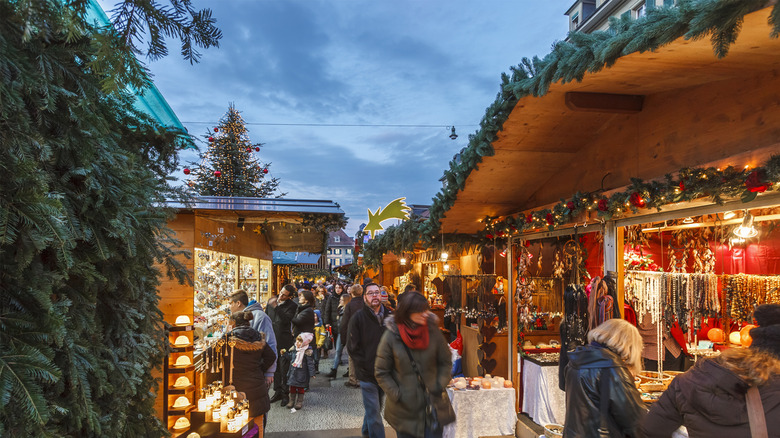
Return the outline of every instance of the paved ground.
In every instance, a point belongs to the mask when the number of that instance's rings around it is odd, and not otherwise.
[[[303,409],[293,412],[281,406],[279,402],[273,404],[269,413],[267,426],[265,432],[265,437],[270,438],[338,438],[361,437],[361,429],[363,418],[363,409],[360,389],[347,388],[343,385],[348,379],[340,377],[346,372],[347,366],[339,366],[337,379],[331,381],[323,375],[331,369],[332,359],[323,359],[320,364],[321,373],[311,382],[310,391],[306,392]],[[386,424],[386,438],[396,438],[395,432]],[[346,364],[346,354],[343,360]]]

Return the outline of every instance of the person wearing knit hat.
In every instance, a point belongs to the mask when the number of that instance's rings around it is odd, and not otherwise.
[[[751,432],[747,409],[746,394],[751,387],[758,387],[769,436],[780,437],[780,304],[765,304],[755,308],[754,317],[758,326],[750,330],[752,344],[747,348],[728,348],[717,358],[699,360],[691,370],[676,377],[658,401],[651,408],[642,425],[642,429],[647,437],[669,437],[681,426],[686,426],[689,437],[751,437]]]

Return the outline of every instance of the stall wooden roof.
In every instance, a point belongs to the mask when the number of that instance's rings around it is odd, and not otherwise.
[[[724,59],[716,58],[709,38],[692,41],[681,38],[653,52],[635,53],[621,57],[612,67],[585,76],[581,82],[556,83],[541,97],[528,96],[519,100],[493,143],[495,155],[486,157],[468,177],[454,204],[446,213],[442,222],[443,232],[474,233],[483,227],[478,220],[487,216],[501,216],[554,203],[579,191],[592,191],[600,188],[609,189],[628,185],[632,177],[646,179],[657,178],[686,166],[698,166],[722,161],[746,151],[757,151],[745,157],[748,162],[757,156],[780,152],[780,39],[770,37],[769,17],[770,7],[745,16],[738,39]],[[585,101],[567,105],[567,92],[570,100]]]

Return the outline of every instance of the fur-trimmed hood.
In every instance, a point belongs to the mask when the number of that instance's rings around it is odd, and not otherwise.
[[[399,331],[395,319],[395,315],[391,314],[384,319],[384,323],[386,328],[391,332],[398,335]],[[427,323],[429,327],[438,327],[439,318],[433,313],[431,311],[428,318]]]
[[[721,356],[716,360],[724,367],[736,375],[750,385],[760,386],[773,378],[780,378],[780,360],[775,355],[763,350],[752,348],[731,348],[722,352]]]
[[[264,333],[256,331],[250,327],[236,327],[230,332],[229,336],[235,338],[237,342],[235,348],[244,351],[258,351],[263,349],[266,345],[266,337]]]

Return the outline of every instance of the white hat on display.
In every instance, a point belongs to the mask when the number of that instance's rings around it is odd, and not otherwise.
[[[176,421],[173,427],[175,429],[185,429],[190,427],[190,423],[188,419],[185,417],[181,417],[176,420]]]
[[[187,356],[179,356],[175,362],[175,366],[180,367],[185,367],[191,365],[191,359]]]
[[[184,396],[179,396],[175,401],[173,405],[174,408],[183,408],[189,406],[190,406],[190,402],[188,398]]]
[[[175,381],[174,386],[174,387],[179,388],[187,387],[191,385],[191,384],[187,376],[181,376]]]
[[[175,321],[175,325],[179,326],[183,326],[190,325],[190,320],[189,316],[185,315],[181,315],[177,317]]]
[[[174,343],[175,346],[180,347],[188,346],[190,343],[188,338],[184,335],[179,335],[176,339]]]

